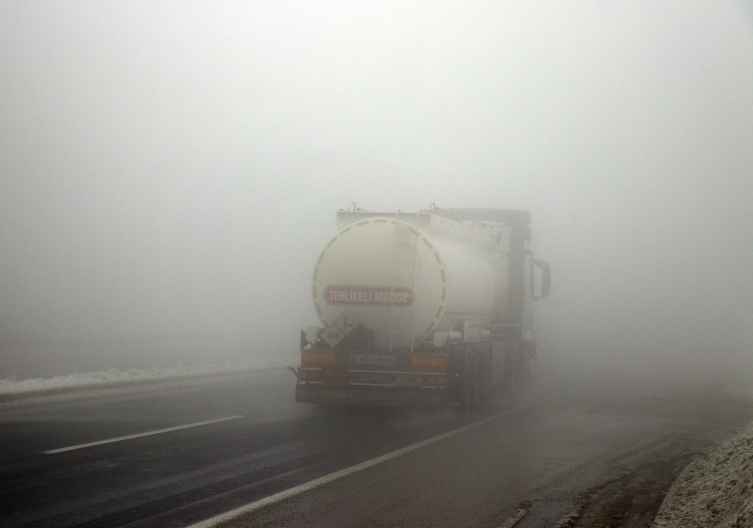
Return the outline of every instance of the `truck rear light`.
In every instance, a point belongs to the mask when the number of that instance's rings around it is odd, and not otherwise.
[[[311,370],[299,369],[298,374],[298,381],[321,381],[322,377],[322,373],[321,370]]]
[[[423,384],[433,386],[443,387],[447,385],[447,376],[424,376]]]

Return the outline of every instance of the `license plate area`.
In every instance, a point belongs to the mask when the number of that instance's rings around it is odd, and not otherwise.
[[[347,369],[342,367],[323,367],[322,372],[322,385],[330,387],[343,387],[348,385],[347,377]]]
[[[398,376],[392,373],[371,372],[357,371],[355,372],[350,372],[349,377],[349,383],[364,384],[394,385]]]

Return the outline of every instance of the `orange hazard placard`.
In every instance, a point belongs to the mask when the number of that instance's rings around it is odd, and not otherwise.
[[[308,365],[333,365],[337,364],[337,355],[335,351],[319,350],[309,350],[303,349],[301,352],[301,363]]]
[[[447,357],[442,355],[417,355],[415,354],[411,356],[411,361],[410,366],[414,368],[422,368],[439,369],[443,370],[447,368]]]

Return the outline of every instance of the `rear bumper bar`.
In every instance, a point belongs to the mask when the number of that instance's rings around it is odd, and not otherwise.
[[[413,390],[388,388],[376,390],[369,388],[335,387],[324,387],[311,384],[299,383],[296,387],[296,402],[363,405],[401,406],[414,405],[439,406],[448,403],[448,391],[444,389],[421,389]]]

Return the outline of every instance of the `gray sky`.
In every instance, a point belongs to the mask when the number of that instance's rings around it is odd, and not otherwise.
[[[334,229],[334,211],[354,201],[369,209],[414,209],[427,206],[520,208],[532,211],[536,253],[554,266],[553,296],[537,305],[540,336],[550,350],[651,349],[680,346],[690,354],[705,354],[712,348],[751,350],[753,313],[753,17],[750,2],[685,0],[672,2],[226,2],[6,2],[0,3],[0,335],[2,339],[98,336],[245,334],[296,347],[298,327],[315,322],[308,289],[313,260]]]

